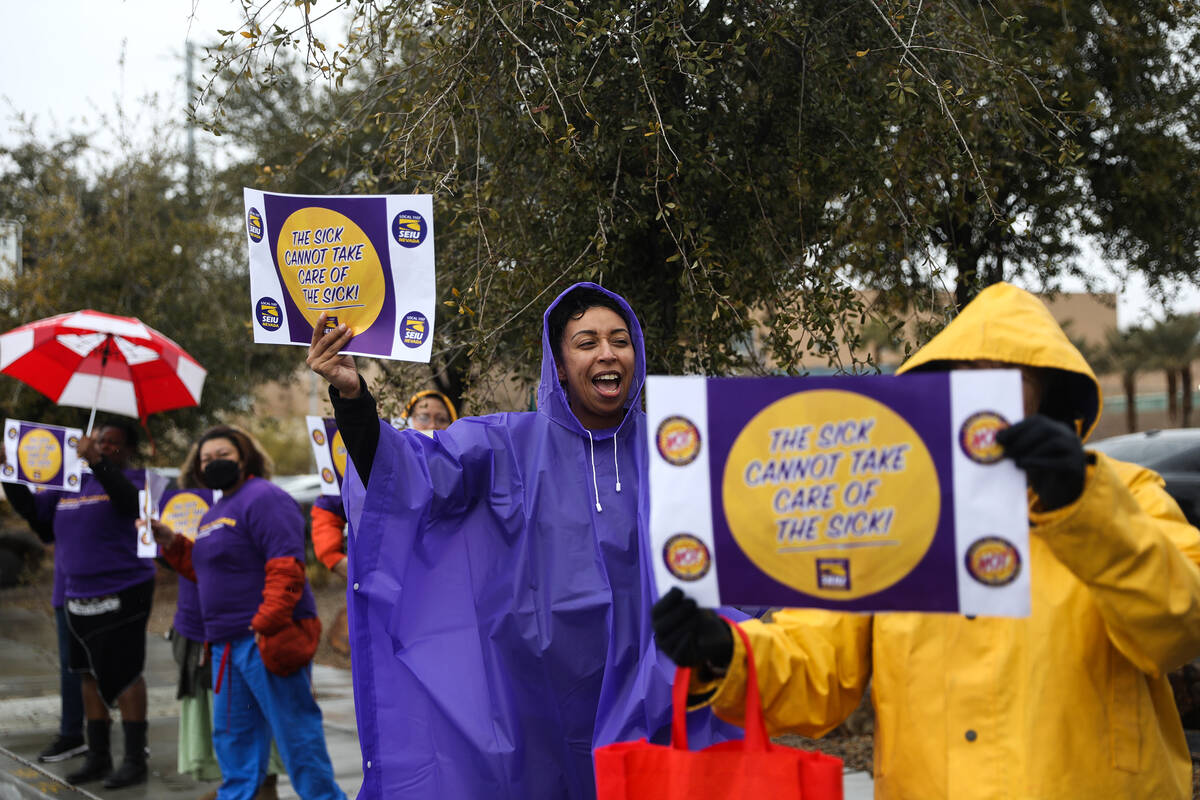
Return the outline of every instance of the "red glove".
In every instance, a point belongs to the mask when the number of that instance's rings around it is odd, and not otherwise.
[[[197,580],[192,563],[192,552],[193,542],[189,539],[182,535],[175,535],[168,546],[160,549],[162,557],[182,576],[194,582]]]
[[[265,567],[266,576],[263,592],[263,600],[251,623],[251,627],[257,632],[266,635],[276,633],[291,624],[294,610],[301,597],[306,581],[303,564],[295,557],[281,557],[268,560]]]

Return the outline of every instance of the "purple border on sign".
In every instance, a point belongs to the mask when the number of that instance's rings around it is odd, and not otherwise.
[[[17,479],[26,483],[48,488],[65,488],[65,469],[68,453],[65,439],[66,431],[57,427],[20,422],[17,439]],[[26,474],[21,464],[19,456],[19,446],[26,433],[34,430],[44,430],[52,434],[57,440],[61,449],[62,456],[58,472],[48,480],[35,480]]]
[[[397,319],[389,243],[389,221],[387,217],[387,201],[385,197],[363,197],[357,198],[284,196],[266,193],[264,197],[264,211],[269,238],[271,258],[282,288],[282,301],[287,313],[291,342],[301,344],[311,343],[312,327],[296,306],[284,280],[277,260],[279,231],[286,219],[297,210],[309,207],[327,208],[342,214],[354,221],[364,232],[378,255],[383,272],[385,297],[381,312],[373,325],[366,331],[351,339],[346,350],[387,356],[392,353]]]
[[[954,612],[958,610],[957,569],[954,536],[954,513],[951,459],[955,440],[950,431],[950,385],[947,373],[894,376],[771,378],[711,378],[707,380],[708,426],[713,532],[722,602],[780,606],[825,608],[848,611],[902,610]],[[938,527],[926,555],[906,577],[882,592],[853,600],[839,601],[798,592],[760,571],[734,541],[725,517],[722,488],[726,456],[743,427],[763,408],[788,395],[822,388],[856,392],[877,401],[899,414],[912,426],[928,448],[942,487]],[[741,595],[752,586],[753,595]]]
[[[333,470],[336,484],[340,493],[342,486],[342,480],[343,476],[338,474],[336,467],[336,461],[333,448],[334,438],[338,431],[335,418],[330,417],[322,418],[326,435],[326,441],[325,446],[327,449],[331,460],[334,464]]]

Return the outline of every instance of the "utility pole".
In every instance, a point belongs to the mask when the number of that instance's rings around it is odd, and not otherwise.
[[[187,114],[187,191],[189,199],[194,202],[196,198],[195,191],[195,163],[196,159],[195,144],[195,120],[193,114]],[[193,72],[193,44],[189,41],[186,45],[186,55],[185,59],[186,69],[185,77],[186,85],[186,102],[189,107],[194,97]]]
[[[22,247],[23,227],[20,221],[14,219],[0,218],[0,278],[12,280],[22,271]]]

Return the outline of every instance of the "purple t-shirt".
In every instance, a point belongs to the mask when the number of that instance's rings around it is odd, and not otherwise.
[[[113,506],[104,487],[91,471],[84,470],[79,493],[57,492],[53,523],[56,545],[56,560],[62,564],[66,598],[85,598],[110,594],[152,579],[157,571],[153,559],[139,559],[137,552],[135,517],[120,515]],[[140,490],[144,485],[144,470],[125,470],[124,475]]]
[[[250,623],[263,600],[266,561],[289,556],[305,561],[304,520],[296,503],[286,492],[263,478],[250,478],[233,494],[224,496],[202,517],[192,554],[192,562],[197,578],[206,639],[214,644],[250,635]],[[293,613],[294,620],[316,617],[315,599],[306,581],[303,593]]]
[[[40,488],[30,488],[33,495],[34,510],[38,519],[53,522],[55,508],[61,493],[60,491]],[[65,576],[63,570],[63,557],[56,541],[53,569],[54,567],[52,598],[52,607],[59,608],[65,605]]]
[[[174,629],[180,634],[188,639],[199,642],[206,641],[204,624],[201,609],[198,584],[180,574],[178,581],[177,609],[173,622]]]

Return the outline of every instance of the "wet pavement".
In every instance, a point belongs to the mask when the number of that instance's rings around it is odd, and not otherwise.
[[[53,619],[35,611],[5,605],[0,593],[0,800],[24,800],[28,798],[83,798],[109,800],[166,800],[197,798],[216,787],[216,783],[202,783],[176,772],[179,706],[174,696],[177,672],[169,642],[160,636],[148,635],[145,676],[149,695],[148,708],[149,780],[144,784],[117,790],[105,790],[100,781],[73,788],[61,779],[82,764],[81,757],[51,764],[37,764],[35,755],[56,736],[59,720],[57,643]],[[313,671],[313,687],[324,717],[326,740],[338,784],[352,799],[357,793],[362,777],[349,671],[315,664]],[[286,776],[280,776],[278,790],[280,798],[298,798]],[[119,761],[123,747],[118,722],[114,723],[113,740],[114,761]]]

